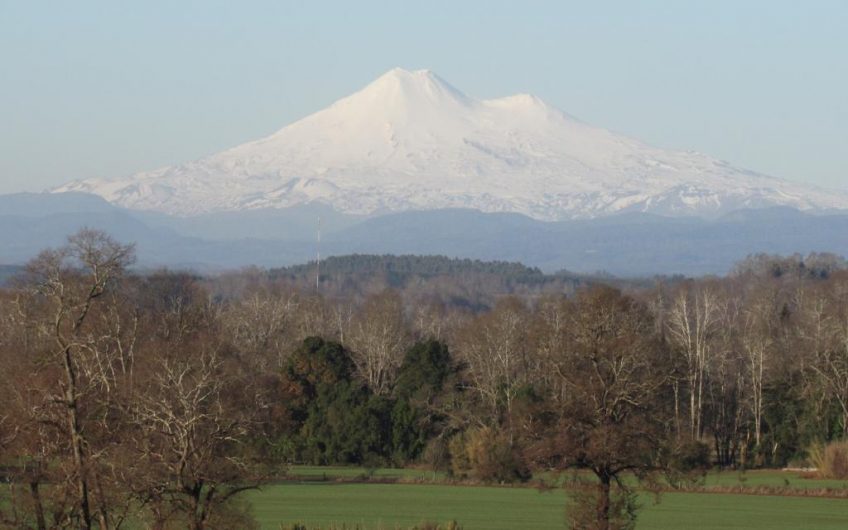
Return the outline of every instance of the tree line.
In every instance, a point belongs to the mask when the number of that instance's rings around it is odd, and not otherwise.
[[[0,477],[7,483],[0,501],[0,522],[13,528],[250,528],[253,523],[238,494],[283,475],[288,464],[422,465],[461,479],[502,482],[525,480],[539,470],[585,469],[594,477],[573,495],[580,501],[569,512],[574,528],[626,528],[635,518],[634,492],[625,475],[651,483],[709,467],[782,466],[803,460],[813,445],[848,438],[848,269],[843,259],[825,254],[786,257],[752,256],[724,277],[610,286],[598,283],[559,285],[558,291],[488,295],[472,305],[438,293],[434,285],[451,285],[450,274],[425,288],[413,280],[394,290],[364,278],[351,297],[342,290],[317,291],[298,276],[250,270],[210,278],[170,271],[132,273],[133,247],[86,229],[71,237],[66,246],[41,253],[0,294]]]

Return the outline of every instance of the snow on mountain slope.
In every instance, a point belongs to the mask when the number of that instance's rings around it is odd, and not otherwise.
[[[540,220],[587,218],[628,211],[640,211],[666,215],[717,215],[737,209],[782,205],[804,210],[848,209],[848,193],[825,191],[742,170],[702,154],[659,149],[578,120],[527,94],[479,101],[464,94],[430,71],[391,70],[354,94],[267,137],[192,162],[111,180],[92,179],[73,182],[51,191],[88,191],[124,207],[188,216],[208,212],[263,208],[281,208],[313,202],[327,203],[340,212],[363,214],[448,208],[470,208],[488,212],[518,212]]]

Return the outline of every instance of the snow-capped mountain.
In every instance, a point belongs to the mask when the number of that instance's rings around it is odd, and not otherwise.
[[[91,179],[73,182],[51,191],[76,191],[96,194],[115,204],[134,209],[158,211],[181,216],[248,209],[279,208],[318,202],[345,213],[365,214],[449,208],[469,208],[487,212],[518,212],[540,220],[586,219],[630,210],[676,216],[690,215],[713,216],[742,208],[788,206],[802,210],[848,209],[848,193],[826,191],[743,170],[700,153],[664,150],[580,121],[528,94],[481,101],[466,95],[430,71],[393,69],[352,95],[269,136],[195,161],[111,180]]]

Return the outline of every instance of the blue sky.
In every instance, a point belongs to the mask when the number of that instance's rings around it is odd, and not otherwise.
[[[486,98],[527,91],[590,123],[625,133],[662,147],[698,150],[754,170],[797,181],[848,190],[848,1],[551,1],[475,1],[379,2],[351,1],[268,2],[228,1],[61,2],[0,0],[0,192],[37,191],[76,178],[117,176],[193,159],[265,135],[358,89],[391,67],[429,68],[469,95]]]

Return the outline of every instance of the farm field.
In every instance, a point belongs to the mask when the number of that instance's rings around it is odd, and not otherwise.
[[[759,486],[778,487],[783,487],[791,489],[812,489],[827,488],[848,490],[848,480],[803,478],[799,472],[772,470],[754,470],[742,473],[735,471],[711,472],[705,478],[703,485],[708,488],[717,486],[726,487],[740,487],[754,488]]]
[[[826,488],[848,490],[848,480],[840,480],[805,478],[799,472],[774,470],[753,470],[745,472],[733,471],[709,472],[700,484],[707,488],[719,487],[728,488],[744,487],[745,488],[768,487],[794,489],[821,489]],[[388,480],[427,482],[436,482],[446,478],[445,473],[411,468],[383,468],[371,469],[363,467],[345,466],[320,466],[299,465],[288,468],[288,475],[293,478],[308,481],[324,480],[329,481],[345,481],[368,478],[375,481]],[[559,480],[556,475],[544,473],[536,476],[546,482],[555,482]]]
[[[565,493],[561,490],[540,491],[530,488],[480,487],[427,484],[309,483],[293,482],[267,486],[247,496],[263,529],[278,530],[281,523],[303,522],[308,524],[357,523],[370,528],[392,529],[397,525],[406,527],[426,521],[443,522],[453,519],[461,523],[466,530],[541,529],[564,528]],[[698,493],[665,493],[658,505],[647,495],[642,498],[644,509],[640,512],[637,528],[646,529],[801,529],[820,530],[848,528],[848,500],[839,499]]]

